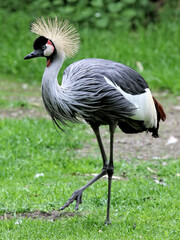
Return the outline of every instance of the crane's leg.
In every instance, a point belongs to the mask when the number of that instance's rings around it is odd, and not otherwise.
[[[105,151],[103,145],[100,134],[99,128],[100,127],[92,124],[91,125],[91,126],[96,136],[100,150],[103,161],[103,169],[107,169],[108,163]]]
[[[103,176],[107,174],[108,164],[107,159],[104,148],[102,142],[99,130],[99,126],[98,125],[90,124],[96,136],[98,142],[102,157],[103,161],[103,167],[101,173],[99,174],[95,177],[89,182],[81,188],[75,191],[69,199],[60,209],[61,210],[62,210],[69,206],[75,199],[76,201],[76,205],[75,209],[78,210],[79,206],[79,203],[82,203],[82,194],[84,190]]]
[[[113,159],[113,147],[114,135],[115,129],[117,125],[118,124],[113,124],[115,125],[110,125],[110,158],[109,163],[107,168],[108,180],[108,194],[107,211],[107,215],[106,219],[105,224],[111,224],[110,217],[110,207],[111,191],[111,187],[112,177],[114,172]]]

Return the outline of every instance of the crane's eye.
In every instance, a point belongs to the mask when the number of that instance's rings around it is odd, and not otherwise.
[[[46,45],[43,45],[42,48],[42,50],[45,50],[46,49]]]

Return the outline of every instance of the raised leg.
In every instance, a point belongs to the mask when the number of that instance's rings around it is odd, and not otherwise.
[[[78,210],[79,206],[79,203],[82,203],[82,194],[84,190],[103,176],[107,174],[107,168],[108,166],[107,159],[102,142],[100,135],[99,128],[99,126],[91,124],[92,129],[93,129],[97,139],[101,153],[103,161],[103,167],[101,173],[99,174],[95,177],[89,182],[81,188],[75,191],[69,199],[60,209],[61,210],[62,210],[69,206],[75,199],[76,201],[76,205],[75,209]]]
[[[105,224],[111,224],[110,217],[110,208],[111,192],[111,187],[112,177],[114,172],[113,159],[113,147],[114,135],[115,129],[117,125],[118,124],[113,124],[115,125],[110,125],[110,159],[107,170],[108,176],[108,194],[107,211],[107,215],[106,219]]]

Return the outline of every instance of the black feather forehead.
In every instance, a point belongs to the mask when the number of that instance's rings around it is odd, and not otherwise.
[[[33,48],[36,50],[40,48],[41,48],[41,46],[45,45],[48,41],[48,39],[42,36],[41,36],[37,38],[36,38],[33,45]]]

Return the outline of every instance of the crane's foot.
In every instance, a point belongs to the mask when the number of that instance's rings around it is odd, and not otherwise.
[[[104,223],[106,225],[112,225],[111,221],[107,219],[106,219]]]
[[[78,210],[79,208],[79,204],[83,203],[82,202],[82,195],[83,191],[81,190],[76,190],[65,204],[61,207],[60,208],[59,210],[63,210],[76,200],[76,203],[75,210]]]
[[[88,188],[88,187],[99,179],[103,176],[107,174],[107,168],[108,167],[104,166],[101,172],[101,173],[96,176],[89,182],[81,188],[75,191],[69,199],[59,210],[63,210],[76,200],[76,203],[75,210],[78,210],[79,206],[82,202],[82,194],[84,190]]]

